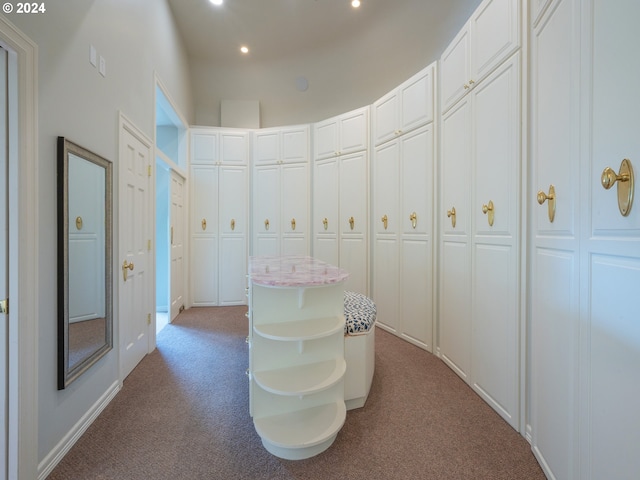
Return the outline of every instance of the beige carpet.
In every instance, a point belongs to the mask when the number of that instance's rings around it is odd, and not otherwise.
[[[246,307],[220,307],[216,308],[193,308],[184,312],[158,335],[158,349],[144,359],[125,381],[122,390],[50,475],[49,480],[98,479],[171,479],[323,479],[367,480],[388,479],[494,479],[533,480],[545,478],[525,439],[509,426],[442,362],[434,356],[378,328],[376,335],[376,370],[370,396],[364,408],[349,411],[345,424],[333,445],[320,455],[301,461],[286,461],[270,455],[263,447],[248,414],[248,382],[245,372],[248,366]]]

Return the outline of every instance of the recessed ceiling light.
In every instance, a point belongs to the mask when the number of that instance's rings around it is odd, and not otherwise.
[[[223,4],[223,0],[210,0],[211,3],[218,6]]]
[[[243,54],[247,54],[249,52],[249,48],[246,46],[242,46],[241,45],[240,50]]]
[[[360,0],[352,0],[351,4],[353,6],[351,7],[357,8],[359,7],[361,3]]]

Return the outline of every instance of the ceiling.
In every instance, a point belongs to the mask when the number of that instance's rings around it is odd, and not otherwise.
[[[351,0],[225,0],[222,6],[214,6],[207,0],[167,0],[188,55],[194,102],[194,124],[220,126],[220,105],[224,99],[260,101],[261,126],[270,126],[309,123],[369,104],[438,58],[482,0],[361,0],[360,8],[352,9]],[[251,50],[245,56],[239,52],[243,44]]]
[[[398,14],[410,15],[415,12],[420,15],[427,9],[433,14],[424,16],[423,27],[425,31],[436,30],[445,17],[456,16],[465,19],[480,0],[361,0],[360,8],[353,8],[350,0],[224,0],[223,6],[215,6],[208,0],[168,0],[179,30],[184,40],[190,58],[217,64],[232,64],[251,61],[258,62],[270,62],[299,56],[311,51],[335,47],[368,34],[374,26],[397,22]],[[402,32],[401,27],[396,33],[400,38],[381,35],[376,38],[382,43],[400,41],[412,32]],[[245,55],[240,53],[241,45],[245,45],[251,50]],[[371,49],[375,49],[377,45],[370,45]]]

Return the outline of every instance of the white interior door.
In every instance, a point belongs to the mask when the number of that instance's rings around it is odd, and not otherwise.
[[[184,178],[173,170],[171,175],[170,238],[170,295],[171,299],[170,316],[171,321],[177,316],[184,306],[184,279],[185,275],[184,252],[185,227],[184,216]]]
[[[0,47],[0,179],[0,303],[8,298],[8,220],[7,216],[8,208],[8,187],[7,174],[8,170],[7,145],[8,141],[7,108],[8,103],[7,72],[7,51]],[[7,362],[8,356],[8,316],[0,307],[0,477],[5,478],[7,470],[8,424],[7,420],[8,400],[8,366]]]
[[[584,40],[586,51],[582,58],[589,59],[591,64],[587,70],[592,73],[590,111],[592,116],[586,149],[591,152],[590,166],[585,159],[582,166],[582,184],[588,197],[580,204],[592,206],[582,214],[581,291],[588,300],[581,302],[581,355],[580,368],[584,382],[579,396],[584,401],[580,423],[586,438],[581,437],[581,478],[596,479],[602,478],[635,479],[640,475],[640,457],[637,452],[640,441],[640,410],[637,405],[640,394],[640,172],[640,119],[636,108],[640,103],[640,92],[634,79],[640,75],[640,59],[637,51],[640,35],[637,24],[640,17],[640,3],[634,0],[607,1],[601,0],[587,0],[584,21],[593,28],[592,38]],[[607,191],[601,184],[601,175],[607,166],[618,174],[623,159],[629,159],[635,175],[634,203],[625,217],[619,210],[618,193],[629,187],[629,182],[619,181]],[[593,19],[586,17],[592,11]]]
[[[153,278],[150,274],[152,258],[150,249],[151,229],[150,217],[151,178],[149,174],[152,162],[150,141],[137,131],[134,127],[122,117],[120,131],[119,186],[119,262],[117,275],[119,287],[119,322],[121,378],[125,378],[149,351],[151,312],[155,310],[151,300]]]

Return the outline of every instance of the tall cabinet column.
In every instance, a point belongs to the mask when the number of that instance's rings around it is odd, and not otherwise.
[[[345,289],[368,295],[368,236],[368,202],[369,160],[368,156],[369,132],[369,106],[315,124],[313,129],[314,137],[313,216],[312,228],[313,232],[313,253],[314,257],[339,266],[349,272],[349,277],[345,283]]]
[[[442,97],[440,240],[440,286],[438,352],[442,359],[515,429],[520,429],[520,251],[520,189],[522,174],[521,137],[521,111],[520,0],[484,0],[441,58],[443,86],[441,92]]]
[[[248,132],[240,130],[194,128],[191,133],[191,280],[192,303],[195,306],[236,305],[246,304],[246,280],[248,241]]]
[[[433,347],[433,262],[434,156],[434,86],[435,64],[432,64],[374,103],[372,110],[373,140],[375,146],[372,163],[372,291],[377,310],[377,325],[430,352]]]

